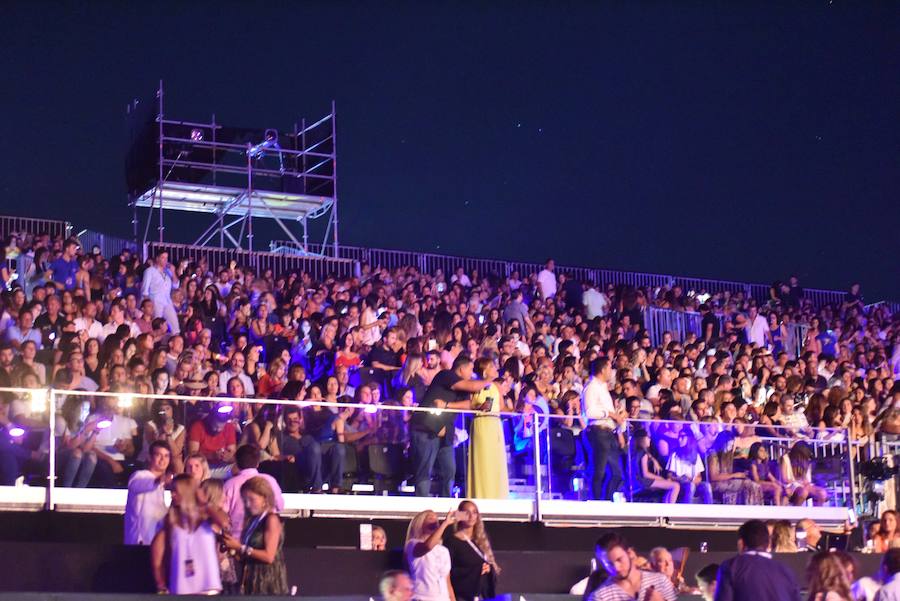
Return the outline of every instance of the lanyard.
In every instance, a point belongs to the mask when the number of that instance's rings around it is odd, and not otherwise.
[[[487,559],[483,552],[473,542],[467,535],[464,539],[468,544],[483,560],[483,561],[487,562]]]
[[[261,522],[267,515],[269,511],[264,511],[261,515],[257,516],[244,533],[242,543],[248,546],[250,537],[251,537]]]

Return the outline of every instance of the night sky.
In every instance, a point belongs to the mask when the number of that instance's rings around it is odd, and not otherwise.
[[[806,286],[844,288],[860,280],[867,301],[900,297],[900,3],[804,1],[776,9],[772,3],[686,2],[522,4],[386,3],[102,2],[75,4],[29,0],[0,6],[0,196],[4,213],[66,218],[78,225],[125,236],[131,233],[123,166],[127,146],[124,107],[134,97],[149,98],[160,77],[166,81],[168,118],[208,120],[213,112],[222,124],[288,129],[299,116],[318,118],[337,100],[340,231],[343,243],[533,260],[554,256],[559,263],[768,282],[796,272]],[[183,242],[201,227],[170,213],[168,234]]]

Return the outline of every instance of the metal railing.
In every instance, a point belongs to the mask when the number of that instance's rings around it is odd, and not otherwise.
[[[79,406],[91,410],[82,412],[82,424],[95,423],[94,429],[111,427],[112,412],[98,410],[92,403],[104,397],[115,397],[126,414],[136,410],[143,414],[156,399],[168,400],[177,408],[174,416],[181,417],[190,407],[210,406],[206,414],[198,414],[198,419],[225,406],[229,407],[228,419],[240,424],[247,403],[262,403],[280,407],[291,406],[305,408],[317,405],[324,411],[354,411],[371,415],[387,437],[392,424],[404,423],[400,412],[425,412],[434,415],[435,409],[384,404],[369,404],[317,401],[238,399],[215,396],[190,396],[74,391],[46,389],[0,388],[0,393],[6,393],[31,403],[31,423],[12,434],[10,426],[0,435],[25,437],[29,430],[38,434],[45,432],[46,460],[46,507],[53,510],[55,490],[70,458],[65,452],[66,436],[77,436],[86,429],[59,433],[57,419],[48,419],[66,406],[72,408],[70,400],[84,399]],[[527,413],[499,412],[494,414],[505,431],[504,422],[510,422],[507,437],[510,498],[533,499],[535,506],[535,515],[540,519],[542,501],[566,499],[585,500],[584,481],[588,481],[589,455],[579,462],[578,446],[587,447],[584,437],[572,432],[567,444],[560,444],[560,434],[565,434],[567,416]],[[828,434],[823,440],[805,440],[814,450],[815,460],[835,458],[838,472],[830,476],[830,498],[836,506],[858,507],[853,462],[849,460],[848,440],[830,437],[847,434],[845,429],[816,429],[819,435]],[[623,462],[625,497],[632,499],[635,480],[635,461],[632,455],[632,426],[646,427],[647,420],[629,420],[623,431],[625,439]],[[731,425],[690,422],[676,422],[679,427],[698,430],[698,440],[706,428],[715,434],[735,427]],[[781,456],[795,440],[771,437],[764,439],[774,458]],[[464,429],[471,432],[472,420],[484,419],[484,413],[478,411],[443,409],[465,420]],[[391,446],[398,447],[405,443],[378,438],[372,441],[366,449],[383,447],[386,456]],[[395,485],[382,493],[411,492],[410,486]],[[184,423],[182,443],[186,457],[189,423]],[[380,474],[373,463],[369,468],[373,483]],[[651,420],[653,428],[663,427],[667,422]],[[409,471],[399,471],[397,480],[406,478]],[[143,436],[136,450],[149,443]],[[375,492],[373,487],[360,492]]]
[[[289,255],[278,253],[251,251],[243,249],[206,247],[169,243],[152,242],[148,244],[147,252],[152,256],[163,250],[168,251],[170,262],[176,264],[183,259],[199,262],[203,260],[207,263],[208,269],[214,272],[221,267],[226,267],[234,260],[237,265],[251,267],[259,275],[270,269],[276,275],[293,271],[302,271],[310,274],[313,279],[321,281],[328,277],[352,277],[358,274],[358,263],[349,259],[338,259],[327,257]]]
[[[134,252],[138,251],[137,246],[134,241],[113,236],[90,230],[81,230],[77,236],[84,252],[90,252],[95,246],[99,248],[103,257],[108,258],[114,257],[120,255],[124,249],[129,249]]]
[[[23,232],[34,234],[47,233],[52,237],[62,236],[64,238],[69,236],[72,228],[71,223],[59,220],[0,215],[0,237],[5,237],[14,232],[18,233]]]
[[[517,271],[524,278],[543,269],[544,265],[540,263],[498,259],[490,259],[341,245],[337,247],[338,257],[367,263],[374,267],[394,268],[412,266],[424,272],[432,273],[440,267],[448,276],[461,266],[468,275],[475,271],[482,275],[496,275],[506,277]],[[759,302],[765,302],[769,299],[770,285],[726,280],[570,266],[557,266],[557,272],[583,280],[605,285],[640,287],[651,289],[679,285],[686,291],[705,292],[711,294],[728,292],[732,294],[740,293]],[[803,298],[809,300],[817,309],[827,305],[840,305],[846,292],[811,288],[805,288]],[[273,240],[269,246],[282,252],[297,251],[320,255],[334,255],[335,249],[332,245],[310,243],[303,249],[291,241]],[[889,303],[893,311],[900,309],[900,303]]]
[[[842,428],[809,428],[804,436],[795,436],[795,428],[709,422],[628,419],[622,430],[626,440],[627,465],[626,491],[629,501],[634,500],[638,493],[662,496],[663,490],[641,485],[641,467],[636,459],[640,449],[636,448],[633,434],[640,429],[653,441],[651,455],[656,457],[657,441],[665,438],[662,432],[667,429],[672,433],[686,432],[693,440],[704,466],[703,481],[710,485],[709,496],[715,502],[734,504],[753,487],[749,475],[740,490],[720,490],[711,479],[708,462],[711,454],[724,450],[716,447],[719,435],[730,434],[734,463],[733,472],[749,473],[750,467],[749,446],[739,450],[736,445],[742,430],[749,426],[755,431],[748,441],[758,442],[767,452],[770,471],[787,493],[787,487],[781,475],[781,460],[796,443],[808,445],[812,455],[810,470],[813,485],[826,492],[828,502],[833,506],[844,506],[859,513],[862,503],[863,480],[858,478],[857,465],[859,458],[851,455],[851,447],[861,447],[850,442],[848,429]],[[756,428],[763,428],[771,434],[763,437],[757,434]],[[664,458],[679,454],[677,450],[671,448]],[[773,492],[757,489],[754,494],[759,494],[762,502],[764,492]],[[670,465],[662,464],[662,470],[670,469]],[[690,503],[691,499],[682,498],[680,502]]]

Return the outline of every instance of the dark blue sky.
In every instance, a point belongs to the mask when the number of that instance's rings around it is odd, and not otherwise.
[[[563,263],[766,282],[797,272],[809,287],[844,287],[861,280],[867,299],[900,298],[900,206],[900,3],[822,1],[775,8],[772,3],[646,2],[612,6],[596,3],[499,4],[489,8],[447,3],[388,4],[384,3],[98,2],[83,5],[55,2],[5,2],[0,10],[0,145],[0,194],[4,213],[56,216],[112,233],[130,235],[130,215],[124,197],[125,103],[166,81],[169,117],[206,120],[213,111],[222,124],[288,128],[298,116],[318,117],[337,100],[341,236],[347,243],[538,260],[551,255]],[[173,213],[168,231],[179,238],[197,230]]]

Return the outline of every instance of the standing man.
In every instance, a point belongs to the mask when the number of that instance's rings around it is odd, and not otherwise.
[[[244,503],[241,497],[240,490],[242,485],[251,478],[259,476],[266,480],[272,489],[274,495],[275,505],[274,509],[281,512],[284,508],[284,502],[281,489],[277,481],[270,474],[261,474],[258,469],[260,458],[260,450],[258,446],[245,444],[238,448],[235,455],[237,467],[240,471],[226,482],[224,486],[224,508],[230,519],[231,535],[240,539],[244,524]]]
[[[592,452],[592,495],[595,500],[610,500],[622,482],[621,451],[615,431],[624,421],[627,416],[626,412],[616,410],[609,391],[609,383],[612,377],[612,370],[609,360],[603,356],[591,362],[591,378],[582,393],[582,410],[589,425],[587,436]]]
[[[453,445],[457,413],[437,411],[432,412],[416,411],[410,420],[411,457],[416,496],[430,496],[432,470],[437,462],[440,485],[439,496],[451,498],[451,487],[456,475],[456,463]],[[445,409],[472,409],[469,395],[490,387],[492,382],[472,380],[474,369],[473,361],[462,352],[455,360],[451,370],[440,371],[433,379],[419,406],[424,408]]]
[[[164,490],[173,477],[170,471],[171,449],[167,441],[155,441],[150,445],[148,469],[136,471],[129,480],[125,514],[124,543],[128,545],[150,545],[157,532],[161,529],[167,510],[164,498]]]
[[[77,241],[70,238],[64,242],[62,255],[50,263],[50,267],[53,281],[58,290],[74,290],[76,283],[76,275],[79,270],[79,266],[76,257],[76,253],[79,245]]]
[[[749,343],[755,345],[758,349],[767,348],[771,340],[771,335],[767,321],[759,312],[757,306],[750,306],[748,313],[748,321],[746,327],[746,336]]]
[[[152,265],[145,269],[141,287],[142,298],[153,300],[154,316],[164,318],[169,326],[170,334],[176,334],[180,332],[177,313],[171,298],[172,288],[172,278],[168,266],[168,254],[165,250],[157,254]]]
[[[545,268],[538,273],[538,282],[543,300],[555,297],[557,290],[557,283],[556,276],[554,272],[555,267],[555,263],[553,259],[548,259],[545,264]]]
[[[800,589],[792,571],[779,562],[774,560],[768,551],[770,544],[770,535],[765,522],[758,520],[751,520],[740,526],[738,545],[739,555],[724,561],[719,568],[714,601],[801,601]]]

